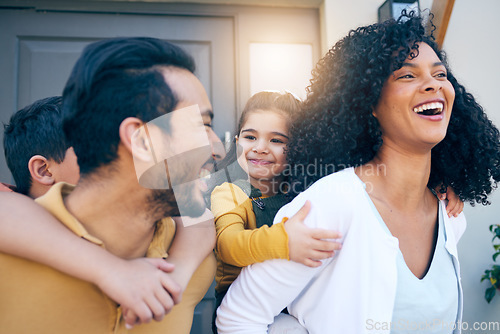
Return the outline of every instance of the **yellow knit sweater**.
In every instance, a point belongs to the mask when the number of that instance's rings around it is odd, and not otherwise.
[[[239,274],[242,267],[270,259],[289,259],[288,238],[283,221],[270,227],[266,225],[257,228],[255,215],[253,211],[251,199],[245,194],[241,188],[231,183],[227,182],[215,188],[211,195],[211,209],[214,214],[217,234],[216,250],[217,261],[216,284],[216,291],[224,293]]]

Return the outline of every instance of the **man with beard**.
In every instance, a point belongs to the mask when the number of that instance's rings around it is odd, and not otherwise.
[[[207,218],[203,197],[206,186],[199,177],[205,163],[217,155],[214,145],[219,141],[211,128],[212,113],[210,102],[199,80],[193,75],[194,61],[178,47],[160,40],[148,38],[118,38],[94,43],[87,47],[77,62],[63,92],[64,133],[78,158],[80,179],[76,187],[60,183],[36,201],[75,234],[123,259],[133,259],[143,257],[166,257],[176,233],[187,233],[188,228],[201,229],[206,237],[198,243],[196,249],[179,246],[176,251],[201,259],[177,267],[175,271],[193,278],[188,282],[177,282],[186,288],[181,301],[163,320],[134,327],[132,331],[138,333],[189,333],[195,306],[202,298],[214,279],[215,261],[211,252],[215,239],[213,222]],[[126,331],[121,308],[93,284],[69,276],[42,264],[0,253],[0,328],[7,333],[120,333]],[[34,220],[36,212],[42,214],[34,203],[23,199],[23,217]],[[167,217],[180,214],[194,217],[202,216],[201,223],[192,219],[185,221],[184,227],[176,231],[175,221]]]

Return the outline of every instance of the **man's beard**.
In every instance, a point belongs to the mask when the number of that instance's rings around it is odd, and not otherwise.
[[[198,185],[199,179],[199,171],[193,172],[193,166],[200,165],[199,157],[201,153],[195,154],[191,151],[184,154],[178,155],[172,158],[157,164],[145,172],[140,179],[140,184],[151,189],[151,192],[148,198],[149,210],[156,219],[160,219],[166,217],[184,215],[182,216],[199,217],[205,212],[206,206],[205,201]]]
[[[163,189],[157,189],[151,190],[151,193],[148,199],[149,207],[150,205],[149,211],[156,219],[160,219],[166,217],[183,215],[193,217],[199,217],[205,212],[206,206],[205,202],[199,198],[196,199],[194,184],[186,183],[175,187],[175,191],[169,189],[165,190]]]

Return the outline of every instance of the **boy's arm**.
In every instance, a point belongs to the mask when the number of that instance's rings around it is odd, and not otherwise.
[[[207,209],[203,215],[197,218],[185,217],[172,217],[176,225],[176,229],[175,236],[168,251],[168,261],[176,266],[176,270],[169,275],[179,284],[184,296],[184,291],[186,292],[186,296],[179,305],[175,307],[165,320],[172,323],[171,330],[177,332],[187,332],[190,327],[189,321],[192,321],[192,315],[195,307],[205,294],[213,280],[213,273],[215,270],[215,263],[211,264],[209,256],[213,257],[212,253],[215,243],[215,232],[213,216],[211,212]],[[126,318],[126,327],[130,328],[140,323],[134,311],[125,309],[124,314]],[[192,290],[185,291],[188,286],[189,282]],[[199,272],[198,277],[194,277],[195,272]],[[214,268],[209,268],[212,264]],[[204,277],[207,275],[211,277]]]
[[[215,231],[213,214],[207,208],[204,214],[198,218],[184,217],[172,217],[176,224],[176,233],[171,246],[168,251],[168,262],[174,264],[177,268],[170,275],[181,287],[184,290],[188,284],[193,274],[207,256],[212,252],[215,245]]]
[[[142,322],[148,322],[153,318],[159,321],[180,299],[181,289],[165,271],[173,271],[173,266],[160,259],[146,259],[124,260],[91,243],[79,238],[61,224],[48,212],[28,197],[14,193],[0,193],[0,251],[47,265],[72,276],[96,284],[112,299],[123,306],[133,309]]]

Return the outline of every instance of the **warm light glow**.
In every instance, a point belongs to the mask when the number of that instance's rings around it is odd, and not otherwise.
[[[312,54],[312,46],[309,44],[286,44],[264,43],[250,43],[250,83],[251,95],[264,90],[276,90],[280,91],[285,90],[292,92],[303,100],[307,94],[305,88],[309,85],[313,63]]]

